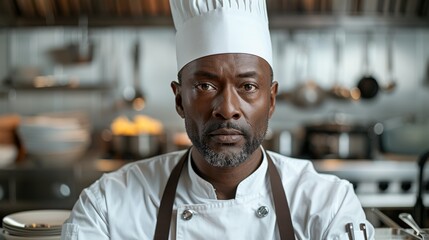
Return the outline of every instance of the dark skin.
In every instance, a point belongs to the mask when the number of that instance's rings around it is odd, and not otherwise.
[[[263,139],[270,119],[275,109],[275,99],[279,83],[272,81],[272,72],[269,64],[261,58],[254,55],[244,54],[234,54],[230,53],[207,56],[188,63],[181,71],[181,82],[172,82],[171,86],[175,95],[176,109],[178,113],[185,121],[188,134],[195,145],[194,139],[204,139],[207,147],[211,152],[231,157],[242,153],[244,147],[254,139]],[[256,170],[262,161],[262,152],[258,142],[258,146],[247,155],[242,155],[247,158],[235,166],[213,166],[202,152],[195,147],[192,148],[191,155],[195,171],[204,179],[214,186],[218,199],[234,199],[238,184]],[[213,128],[214,124],[227,124],[235,124],[236,128],[225,127]]]

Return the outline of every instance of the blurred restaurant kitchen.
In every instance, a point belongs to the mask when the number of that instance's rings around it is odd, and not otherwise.
[[[176,80],[175,33],[167,0],[106,0],[55,1],[51,0],[2,0],[0,4],[0,218],[12,212],[32,209],[61,208],[71,209],[81,191],[106,172],[113,171],[128,162],[188,147],[190,143],[185,132],[183,120],[176,113],[170,82]],[[264,145],[266,149],[276,151],[288,156],[313,160],[317,171],[335,174],[352,182],[371,222],[376,226],[385,225],[371,209],[376,207],[395,220],[400,212],[416,213],[418,199],[422,197],[424,206],[429,206],[429,169],[420,171],[418,163],[429,148],[429,0],[268,0],[274,59],[274,79],[280,83],[276,107]],[[428,209],[421,211],[427,220],[421,224],[429,228]]]

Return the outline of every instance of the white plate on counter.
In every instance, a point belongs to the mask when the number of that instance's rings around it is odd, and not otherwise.
[[[9,226],[15,229],[34,230],[49,230],[61,228],[63,223],[65,222],[70,215],[71,210],[33,210],[31,211],[26,211],[10,214],[3,218],[3,226],[6,230],[8,226]]]
[[[59,240],[60,238],[62,225],[70,215],[71,211],[69,210],[34,210],[30,211],[26,211],[10,214],[3,218],[3,230],[0,235],[2,234],[5,240]]]
[[[9,235],[8,233],[4,232],[3,231],[3,236],[5,240],[60,240],[61,238],[61,236],[60,235],[54,236],[36,236],[32,237],[28,236],[17,236]]]

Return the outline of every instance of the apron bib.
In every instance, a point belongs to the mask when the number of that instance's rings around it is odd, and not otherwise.
[[[187,159],[190,152],[190,148],[184,155],[172,171],[168,180],[162,197],[158,214],[154,238],[156,240],[168,240],[169,236],[173,207],[177,186],[183,166],[187,163]],[[286,196],[279,174],[268,153],[266,153],[268,164],[268,168],[274,204],[277,226],[279,231],[280,239],[284,240],[289,239],[295,239],[294,232]],[[231,226],[225,226],[221,219],[227,217],[221,214],[230,215],[222,207],[214,208],[208,208],[206,204],[205,210],[200,208],[201,212],[191,209],[178,209],[177,218],[187,218],[192,217],[188,221],[192,220],[194,214],[202,219],[204,216],[208,217],[200,222],[205,224],[219,224],[213,229],[227,229]],[[186,224],[182,226],[182,223],[178,223],[177,230],[178,239],[185,239],[190,234],[192,229],[202,232],[203,239],[208,239],[213,234],[223,234],[222,239],[226,237],[233,239],[233,237],[225,236],[226,231],[215,233],[215,231],[207,233],[193,226],[186,229]],[[243,205],[239,204],[236,206],[232,206],[227,209],[235,213],[240,219],[245,216],[237,215],[244,213]],[[240,229],[251,229],[253,226],[244,226],[238,222]],[[267,209],[260,209],[260,214],[264,215]],[[242,234],[237,237],[243,238]],[[260,217],[270,219],[265,216]],[[211,218],[214,222],[209,222]],[[181,233],[186,236],[180,236]],[[261,238],[265,240],[270,238]],[[255,214],[254,210],[251,214]]]

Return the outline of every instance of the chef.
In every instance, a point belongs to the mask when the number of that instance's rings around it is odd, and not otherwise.
[[[318,174],[309,161],[289,158],[263,149],[261,145],[268,127],[268,122],[274,111],[278,84],[273,80],[271,44],[265,0],[170,0],[176,34],[178,80],[171,83],[177,112],[184,120],[185,127],[193,146],[188,150],[169,153],[149,159],[131,163],[114,172],[107,174],[83,191],[62,231],[62,239],[96,240],[111,239],[253,239],[257,240],[286,239],[374,239],[374,229],[366,219],[364,212],[351,184],[334,176]]]

